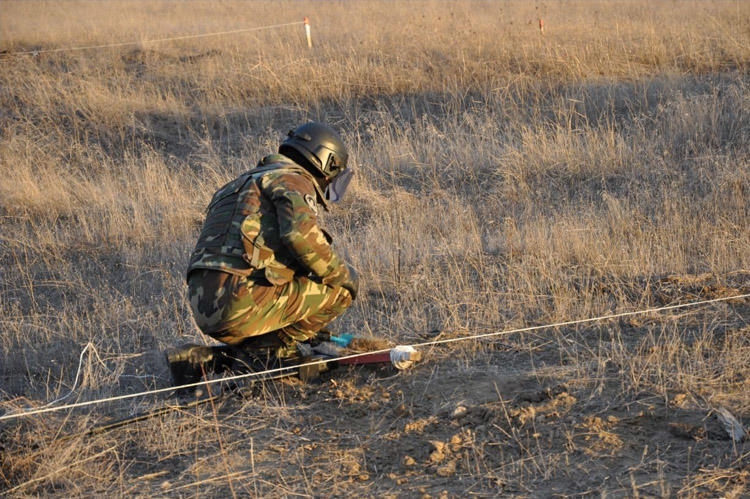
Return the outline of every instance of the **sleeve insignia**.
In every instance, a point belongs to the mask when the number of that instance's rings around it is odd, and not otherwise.
[[[309,194],[305,194],[304,198],[306,202],[310,208],[317,217],[318,214],[318,209],[315,197]]]

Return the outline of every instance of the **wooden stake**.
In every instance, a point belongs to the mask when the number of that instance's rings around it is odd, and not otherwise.
[[[307,40],[308,48],[312,48],[311,35],[311,33],[308,16],[304,18],[305,31]]]

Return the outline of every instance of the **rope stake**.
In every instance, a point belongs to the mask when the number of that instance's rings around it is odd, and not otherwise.
[[[310,49],[312,48],[311,34],[311,30],[308,17],[305,17],[303,22],[304,22],[306,37],[309,50]]]

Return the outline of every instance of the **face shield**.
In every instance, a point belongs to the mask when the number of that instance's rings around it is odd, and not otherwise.
[[[344,195],[353,175],[353,171],[351,168],[347,168],[337,175],[325,189],[325,195],[327,200],[335,203],[340,201]]]

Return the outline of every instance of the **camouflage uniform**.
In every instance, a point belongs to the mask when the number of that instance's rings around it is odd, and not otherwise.
[[[306,170],[283,155],[275,154],[263,159],[258,166],[225,185],[216,192],[207,210],[207,217],[195,248],[190,258],[187,274],[190,302],[196,323],[204,333],[230,345],[238,345],[248,338],[276,331],[283,342],[289,345],[309,338],[351,306],[352,294],[340,284],[350,277],[348,267],[331,246],[329,237],[317,224],[318,202],[327,207],[325,197],[314,177]]]

